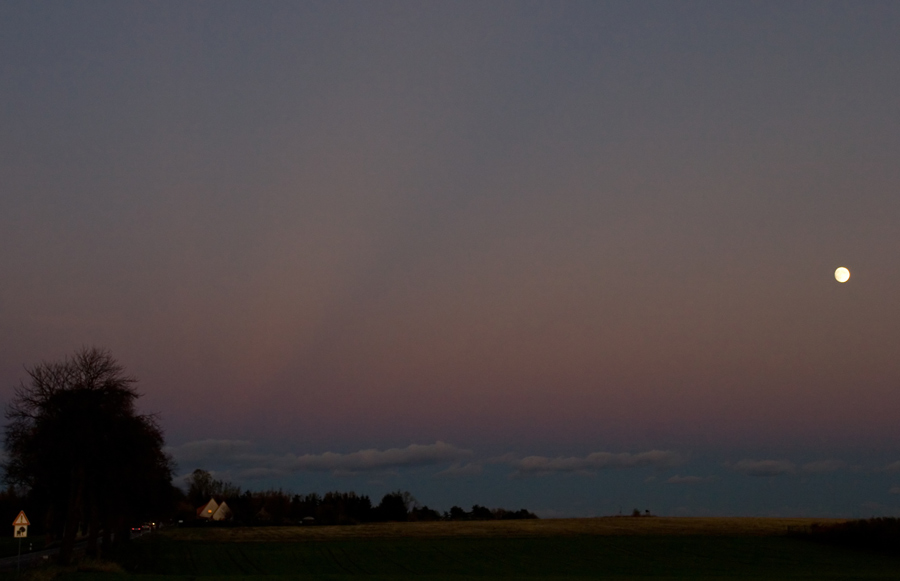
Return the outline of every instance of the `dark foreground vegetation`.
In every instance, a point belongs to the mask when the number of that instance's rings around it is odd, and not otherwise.
[[[165,511],[173,503],[172,462],[163,452],[163,434],[154,417],[137,413],[134,405],[140,395],[135,388],[135,382],[106,350],[84,349],[62,362],[41,363],[28,369],[30,382],[20,385],[6,411],[4,477],[9,487],[3,500],[7,503],[21,501],[19,509],[31,510],[33,532],[42,532],[59,541],[59,559],[62,564],[71,560],[78,532],[87,532],[87,553],[97,555],[101,536],[104,547],[109,548],[127,538],[131,525]]]
[[[840,546],[887,554],[896,557],[900,557],[900,519],[894,518],[874,518],[862,520],[854,520],[840,523],[822,524],[815,524],[807,529],[792,531],[792,536],[809,540],[828,545]]]

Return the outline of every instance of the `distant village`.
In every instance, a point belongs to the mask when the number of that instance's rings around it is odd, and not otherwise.
[[[179,526],[201,526],[205,524],[262,526],[269,525],[348,525],[372,522],[441,521],[536,519],[537,515],[525,509],[514,511],[498,508],[492,509],[475,504],[468,512],[457,505],[444,513],[410,502],[411,494],[400,492],[390,493],[384,496],[379,504],[373,506],[368,496],[359,496],[352,492],[330,492],[325,494],[291,495],[279,491],[253,492],[248,491],[229,500],[212,497],[187,515],[182,504],[178,520]]]
[[[525,509],[515,511],[474,505],[467,511],[455,505],[449,511],[441,512],[422,505],[408,492],[398,491],[386,494],[376,506],[368,496],[349,492],[329,492],[322,495],[315,493],[303,495],[271,490],[258,492],[244,491],[230,483],[214,479],[208,471],[197,469],[187,479],[188,491],[178,508],[176,518],[180,526],[229,525],[347,525],[371,522],[440,521],[536,519],[537,515]]]

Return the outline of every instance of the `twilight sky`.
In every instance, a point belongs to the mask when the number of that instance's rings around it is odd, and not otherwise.
[[[0,400],[8,402],[27,365],[65,357],[83,345],[107,347],[140,381],[142,409],[159,413],[181,474],[201,466],[248,488],[279,486],[299,492],[351,489],[376,496],[401,487],[438,509],[475,503],[537,510],[544,516],[606,514],[638,507],[664,514],[900,515],[900,4],[892,1],[816,2],[42,2],[6,1],[0,9]],[[832,277],[839,265],[853,273],[845,285]]]

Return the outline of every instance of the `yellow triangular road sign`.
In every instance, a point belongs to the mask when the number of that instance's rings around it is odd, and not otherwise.
[[[23,525],[26,526],[30,525],[30,522],[24,512],[25,511],[20,511],[13,523],[13,526],[19,526]]]

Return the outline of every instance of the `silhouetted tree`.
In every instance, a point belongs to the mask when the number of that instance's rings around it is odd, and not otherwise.
[[[453,506],[448,513],[444,514],[444,520],[500,520],[523,519],[535,519],[539,517],[523,508],[518,511],[509,511],[502,508],[492,509],[478,505],[473,505],[471,512],[467,512],[459,506]]]
[[[435,510],[431,509],[426,506],[413,508],[409,513],[408,520],[413,521],[434,521],[441,520],[441,515]]]
[[[408,501],[411,495],[399,491],[384,495],[380,503],[376,508],[377,520],[384,521],[406,521],[408,518]]]
[[[197,468],[185,479],[188,486],[188,490],[187,495],[188,501],[195,505],[199,505],[208,500],[213,494],[213,477],[208,471]]]
[[[219,501],[239,496],[241,495],[241,489],[227,481],[220,480],[213,478],[210,472],[202,469],[195,469],[186,479],[188,486],[187,498],[195,507],[199,507],[209,501],[210,498],[215,498]]]
[[[163,434],[153,416],[137,414],[134,404],[139,395],[134,386],[137,380],[124,374],[124,370],[106,350],[83,349],[61,362],[41,363],[27,370],[31,382],[20,385],[6,411],[5,443],[7,458],[3,465],[7,483],[24,488],[46,507],[47,530],[62,536],[59,559],[64,565],[70,561],[78,528],[84,522],[89,533],[88,552],[96,552],[99,531],[104,531],[106,547],[110,546],[112,532],[119,532],[115,539],[124,539],[130,523],[150,517],[172,503],[171,460],[163,451]]]
[[[343,493],[335,491],[326,493],[322,498],[315,494],[309,495],[296,507],[300,509],[297,513],[299,517],[298,522],[305,517],[312,516],[317,524],[353,524],[372,521],[375,517],[375,511],[368,496],[360,496],[353,492]]]
[[[465,520],[469,517],[465,510],[458,506],[452,506],[447,516],[451,520]]]
[[[517,511],[508,511],[501,508],[492,511],[495,519],[506,520],[533,519],[537,519],[538,517],[524,508]]]
[[[494,516],[491,510],[485,507],[478,505],[473,505],[471,512],[469,514],[469,518],[472,520],[493,520]]]

